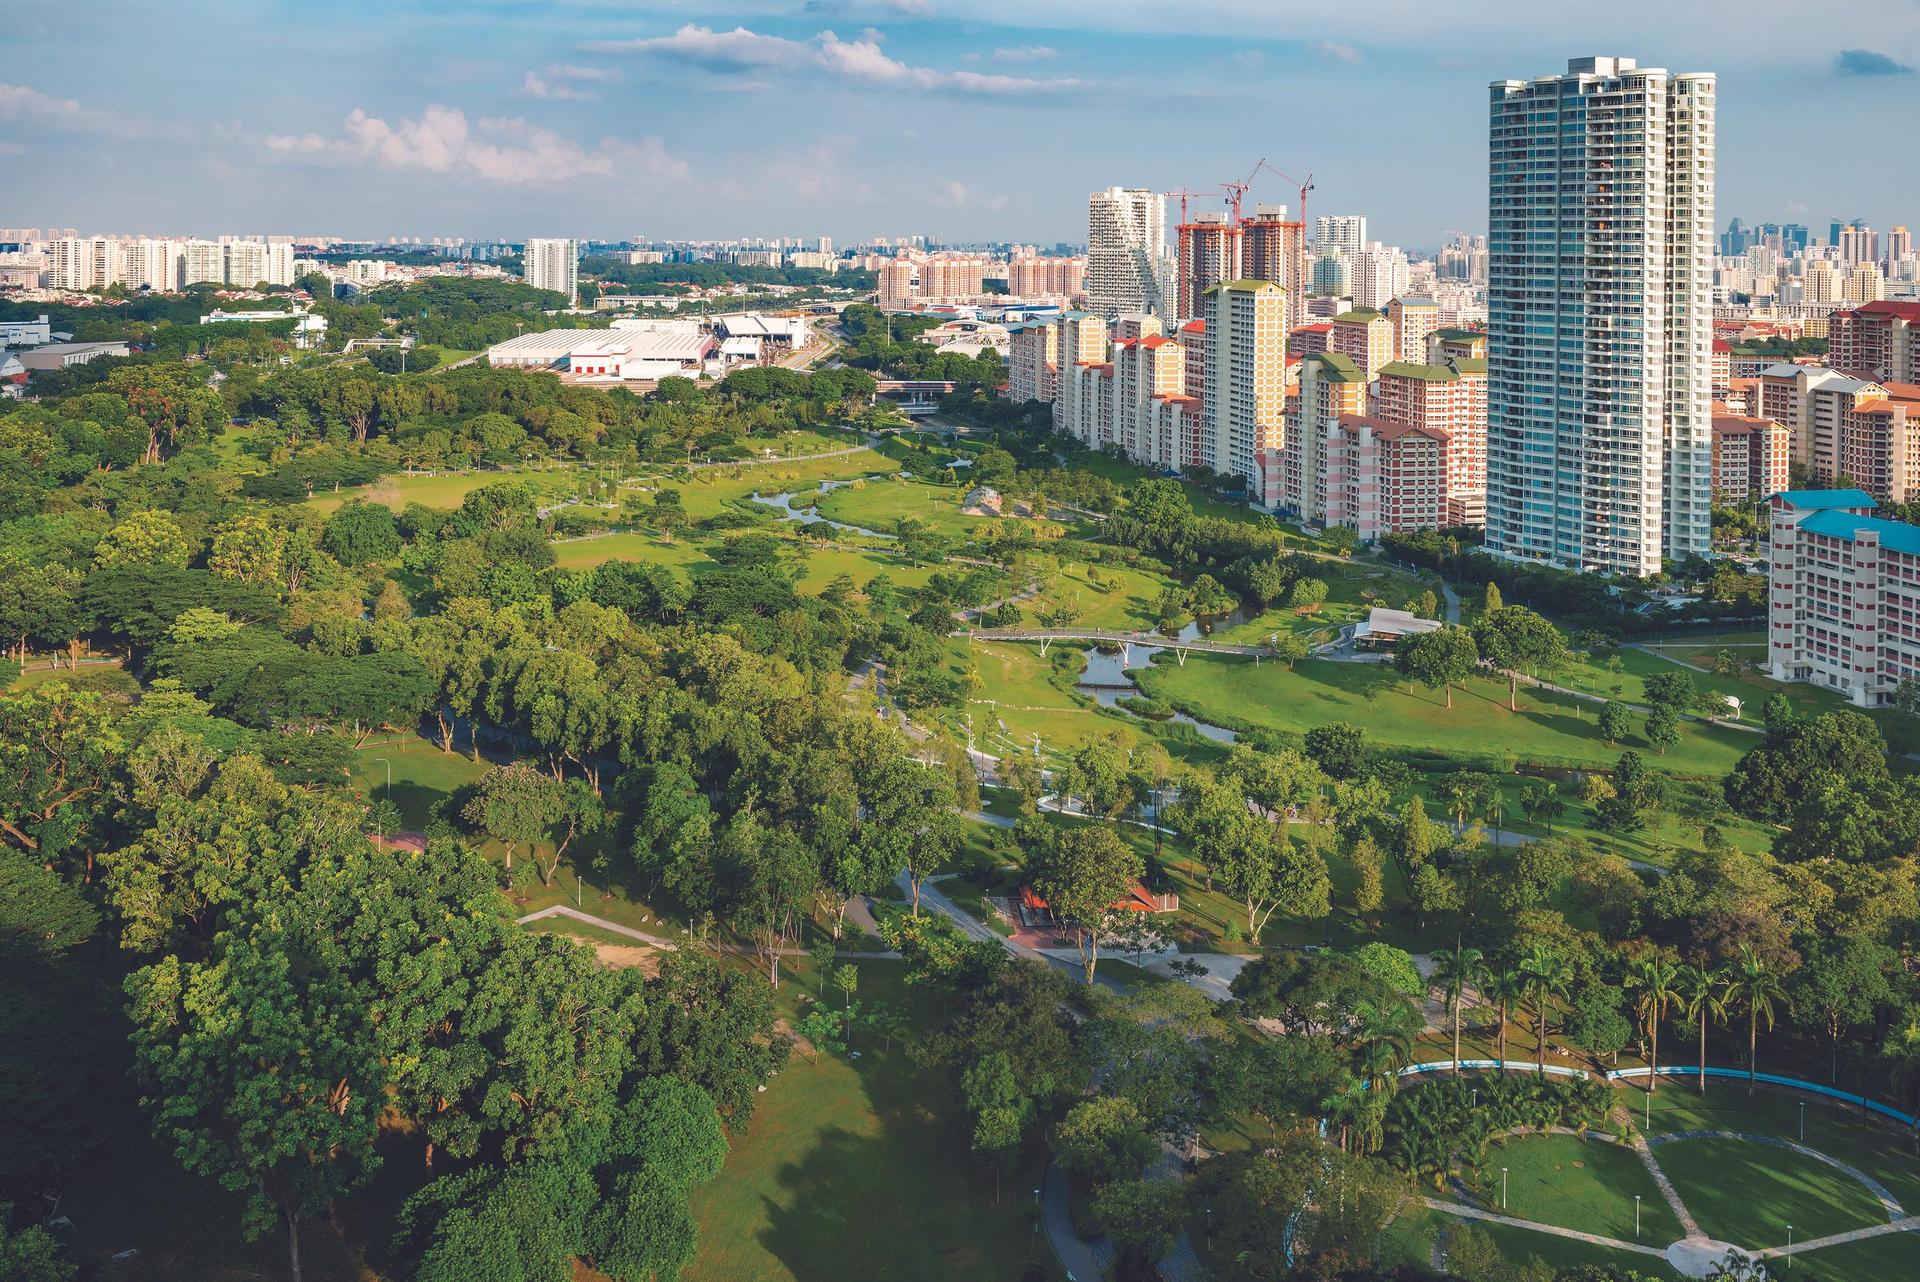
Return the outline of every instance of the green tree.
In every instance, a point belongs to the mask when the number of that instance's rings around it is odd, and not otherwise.
[[[99,695],[77,691],[58,682],[12,697],[0,695],[0,845],[24,850],[45,864],[57,864],[79,854],[85,879],[91,880],[97,844],[94,835],[116,804],[114,779],[124,746],[109,717],[106,703]]]
[[[1626,705],[1611,700],[1602,704],[1597,717],[1597,729],[1604,742],[1611,746],[1625,738],[1630,728],[1631,722],[1630,712]]]
[[[995,1202],[999,1201],[1001,1172],[1019,1150],[1026,1129],[1034,1114],[1033,1101],[1024,1093],[1014,1073],[1011,1060],[1004,1052],[994,1051],[968,1068],[962,1076],[962,1095],[974,1122],[971,1144],[974,1153],[993,1168],[995,1175]]]
[[[1356,876],[1354,906],[1357,916],[1364,921],[1372,919],[1381,909],[1384,903],[1383,866],[1384,857],[1374,837],[1369,833],[1362,835],[1354,844],[1349,859]]]
[[[95,564],[102,566],[131,565],[157,565],[184,568],[192,558],[196,549],[188,540],[176,518],[166,511],[147,509],[132,512],[111,527],[95,549]]]
[[[388,560],[399,553],[401,542],[392,511],[384,505],[355,500],[343,504],[328,520],[320,543],[326,552],[344,565],[360,566]]]
[[[1401,674],[1431,688],[1441,688],[1445,691],[1446,705],[1451,710],[1451,690],[1455,684],[1465,681],[1479,665],[1480,655],[1470,632],[1457,626],[1445,625],[1435,631],[1409,635],[1400,639],[1395,646],[1395,663]]]
[[[1649,742],[1664,756],[1668,748],[1677,745],[1681,739],[1678,716],[1669,705],[1661,704],[1654,707],[1646,718],[1645,733]]]
[[[291,1277],[301,1279],[300,1228],[303,1221],[361,1182],[379,1164],[373,1145],[385,1093],[367,1010],[333,973],[297,964],[269,933],[260,939],[232,938],[216,959],[190,964],[170,957],[137,972],[128,980],[136,1068],[157,1138],[169,1146],[187,1169],[246,1196],[244,1229],[256,1238],[279,1222],[287,1232]]]
[[[1106,825],[1087,825],[1061,830],[1040,848],[1029,852],[1033,886],[1057,918],[1076,932],[1086,985],[1093,985],[1098,959],[1099,936],[1116,904],[1126,900],[1144,872],[1143,860]]]
[[[1544,1077],[1544,1062],[1547,1037],[1549,1004],[1555,998],[1565,994],[1573,978],[1573,966],[1562,952],[1543,944],[1536,944],[1520,959],[1515,968],[1525,989],[1533,1000],[1537,1038],[1537,1072]]]
[[[1678,1005],[1687,1021],[1695,1025],[1698,1036],[1698,1087],[1702,1096],[1707,1092],[1706,1057],[1706,1035],[1709,1022],[1720,1023],[1727,1019],[1729,1007],[1726,975],[1723,970],[1702,966],[1684,967],[1677,979]]]
[[[1487,973],[1487,964],[1484,954],[1478,948],[1462,945],[1452,949],[1438,949],[1432,953],[1433,969],[1431,980],[1444,994],[1452,1022],[1453,1048],[1452,1059],[1457,1066],[1460,1058],[1461,1016],[1466,990],[1482,983]]]
[[[1054,1154],[1064,1169],[1096,1186],[1113,1180],[1139,1178],[1157,1149],[1146,1122],[1134,1100],[1122,1095],[1097,1095],[1072,1106],[1055,1129]]]
[[[1827,1040],[1830,1056],[1830,1081],[1836,1081],[1839,1049],[1849,1033],[1871,1024],[1877,1005],[1894,997],[1885,975],[1895,962],[1889,950],[1877,943],[1856,936],[1822,939],[1790,984],[1792,1010],[1797,1023]]]
[[[516,762],[494,766],[481,778],[462,812],[466,821],[504,845],[505,870],[511,873],[515,848],[522,845],[532,846],[543,838],[562,813],[563,791],[560,781],[524,763]]]
[[[1629,963],[1624,986],[1637,992],[1635,1009],[1648,1038],[1650,1071],[1648,1081],[1649,1094],[1657,1093],[1659,1026],[1669,1010],[1682,999],[1682,967],[1658,953],[1647,953]]]
[[[58,1239],[46,1229],[34,1223],[16,1232],[12,1230],[13,1208],[11,1203],[0,1201],[0,1277],[10,1282],[74,1282],[78,1267],[62,1253]]]
[[[1517,686],[1519,673],[1523,668],[1536,674],[1563,659],[1567,651],[1566,643],[1558,628],[1542,616],[1522,606],[1495,605],[1484,611],[1473,627],[1472,633],[1482,659],[1510,677],[1510,710],[1517,710]],[[1498,591],[1490,583],[1491,600],[1498,600]]]
[[[1757,1086],[1757,1034],[1762,1022],[1771,1030],[1774,1022],[1776,1004],[1784,1001],[1786,994],[1781,979],[1767,959],[1749,942],[1743,942],[1729,972],[1729,996],[1745,1012],[1749,1026],[1749,1096]]]

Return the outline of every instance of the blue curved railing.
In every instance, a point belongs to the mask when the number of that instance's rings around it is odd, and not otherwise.
[[[1706,1076],[1719,1079],[1750,1080],[1802,1091],[1859,1107],[1913,1127],[1920,1127],[1920,1118],[1873,1099],[1822,1084],[1772,1073],[1749,1074],[1745,1069],[1707,1067]],[[1541,1070],[1534,1061],[1474,1060],[1421,1062],[1398,1070],[1395,1075],[1404,1078],[1449,1071],[1503,1071],[1536,1073]],[[1626,1068],[1598,1074],[1588,1070],[1549,1064],[1544,1068],[1547,1074],[1568,1077],[1582,1077],[1612,1083],[1646,1077],[1654,1073],[1675,1078],[1698,1077],[1701,1071],[1698,1066],[1668,1066]]]
[[[1910,1126],[1920,1126],[1920,1118],[1866,1097],[1821,1084],[1770,1073],[1749,1074],[1746,1070],[1709,1067],[1704,1072],[1708,1078],[1750,1080],[1803,1091],[1863,1108]],[[1670,1065],[1652,1069],[1643,1067],[1617,1070],[1606,1074],[1607,1080],[1612,1081],[1646,1077],[1656,1071],[1662,1075],[1677,1077],[1699,1077],[1701,1070],[1697,1067],[1679,1067]]]

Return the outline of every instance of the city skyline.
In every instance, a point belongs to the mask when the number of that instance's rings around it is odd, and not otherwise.
[[[486,22],[442,4],[353,12],[317,31],[285,5],[232,14],[202,3],[128,21],[85,3],[52,19],[17,17],[9,35],[19,55],[0,77],[0,163],[9,173],[0,222],[167,235],[256,229],[290,234],[628,237],[830,235],[841,241],[920,232],[950,240],[1077,241],[1086,191],[1116,185],[1215,190],[1264,156],[1289,172],[1315,172],[1317,212],[1365,213],[1378,240],[1422,247],[1485,224],[1484,92],[1516,66],[1551,68],[1582,54],[1632,53],[1646,65],[1717,73],[1721,92],[1720,215],[1816,225],[1859,216],[1878,228],[1914,220],[1920,177],[1886,161],[1882,131],[1853,125],[1920,109],[1920,9],[1905,0],[1866,0],[1829,49],[1772,6],[1744,11],[1742,19],[1634,2],[1597,19],[1459,6],[1442,15],[1395,2],[1329,20],[1234,3],[1175,14],[1075,4],[1049,7],[1045,28],[995,0],[960,15],[932,0],[864,4],[819,0],[803,6],[751,4],[697,14],[659,6],[481,4]],[[165,30],[200,22],[220,76],[171,77],[150,60]],[[1202,139],[1190,134],[1192,111],[1229,98],[1242,106]],[[1820,157],[1818,179],[1776,160],[1783,149]],[[1291,201],[1278,179],[1262,178],[1249,200]]]

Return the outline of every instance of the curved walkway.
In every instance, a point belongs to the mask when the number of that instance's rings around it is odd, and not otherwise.
[[[1484,1210],[1464,1204],[1425,1196],[1422,1201],[1430,1208],[1465,1219],[1482,1221],[1531,1230],[1617,1250],[1664,1258],[1665,1250],[1638,1243],[1631,1243],[1605,1236]]]
[[[960,634],[974,640],[993,641],[1034,641],[1046,643],[1057,641],[1085,641],[1118,645],[1136,645],[1161,649],[1245,656],[1272,656],[1272,648],[1262,645],[1244,645],[1204,640],[1181,640],[1154,633],[1093,629],[972,629]]]

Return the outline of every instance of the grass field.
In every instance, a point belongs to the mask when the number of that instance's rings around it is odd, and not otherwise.
[[[398,807],[406,827],[415,830],[423,828],[434,806],[458,789],[478,779],[488,768],[463,752],[444,753],[425,740],[413,737],[388,741],[372,741],[354,752],[350,769],[351,787],[371,799],[391,798]],[[388,787],[388,761],[392,768],[391,793]]]
[[[467,494],[490,485],[518,481],[526,484],[541,496],[556,496],[570,493],[584,473],[571,469],[547,471],[477,471],[437,474],[391,475],[369,485],[317,493],[306,505],[322,513],[330,513],[352,499],[384,505],[396,511],[411,503],[446,509],[458,507]]]
[[[1682,1236],[1682,1228],[1643,1163],[1632,1150],[1612,1143],[1560,1135],[1533,1135],[1514,1138],[1492,1150],[1482,1170],[1476,1191],[1489,1206],[1498,1206],[1501,1167],[1507,1168],[1508,1196],[1506,1215],[1634,1242],[1634,1196],[1641,1196],[1641,1242],[1662,1246]]]
[[[1336,721],[1359,726],[1376,745],[1419,753],[1435,753],[1493,764],[1496,750],[1509,750],[1521,764],[1581,768],[1610,767],[1624,748],[1634,748],[1658,771],[1698,777],[1723,775],[1756,740],[1741,732],[1686,724],[1680,745],[1661,757],[1635,732],[1619,746],[1609,747],[1598,736],[1593,707],[1566,696],[1522,690],[1517,713],[1508,711],[1506,685],[1477,677],[1454,689],[1452,709],[1445,708],[1443,692],[1403,681],[1390,666],[1303,659],[1296,667],[1194,654],[1183,667],[1164,661],[1136,675],[1142,689],[1201,718],[1232,726],[1243,723],[1296,733]]]
[[[1084,663],[1082,650],[1055,645],[1042,657],[1037,645],[953,640],[953,669],[964,672],[970,661],[981,682],[969,700],[964,718],[956,718],[954,728],[963,741],[970,736],[978,749],[997,755],[1032,751],[1037,734],[1043,758],[1049,758],[1091,736],[1115,735],[1129,748],[1151,741],[1163,742],[1175,756],[1186,759],[1215,757],[1221,749],[1208,743],[1194,744],[1173,737],[1158,724],[1082,702],[1071,692]]]
[[[850,454],[757,466],[701,468],[686,482],[663,482],[660,487],[680,489],[686,511],[694,521],[716,516],[736,500],[744,499],[756,492],[770,494],[814,487],[820,480],[853,478],[892,470],[893,465],[885,456],[868,449]]]
[[[821,498],[817,511],[831,520],[892,533],[902,519],[911,518],[938,532],[955,537],[965,537],[973,528],[999,518],[966,516],[959,511],[965,490],[891,477],[887,477],[838,488]]]
[[[588,569],[610,560],[635,561],[666,565],[678,568],[707,563],[708,558],[698,543],[682,538],[666,545],[653,533],[623,532],[597,537],[558,542],[554,546],[556,566],[561,569]]]
[[[1811,1253],[1793,1256],[1794,1266],[1791,1272],[1776,1275],[1802,1282],[1884,1282],[1888,1280],[1911,1278],[1920,1272],[1920,1234],[1909,1232],[1883,1235],[1860,1241],[1830,1246]]]
[[[1721,647],[1688,643],[1662,646],[1659,654],[1627,647],[1606,658],[1590,657],[1557,669],[1548,676],[1554,682],[1581,691],[1635,703],[1645,703],[1644,680],[1648,676],[1666,672],[1687,672],[1699,688],[1742,699],[1742,720],[1758,724],[1762,704],[1771,693],[1784,692],[1804,715],[1851,706],[1833,693],[1805,683],[1781,683],[1763,675],[1749,673],[1736,677],[1722,677],[1673,662],[1669,659],[1687,659],[1704,666]],[[1760,649],[1736,648],[1731,652],[1748,657],[1764,658],[1764,643]],[[1620,670],[1615,672],[1610,665],[1616,661]]]
[[[1020,605],[1024,622],[1036,625],[1042,616],[1058,610],[1072,611],[1074,627],[1134,631],[1153,631],[1159,617],[1158,602],[1164,591],[1175,584],[1170,577],[1145,568],[1126,566],[1091,566],[1081,562],[1061,561],[1048,573],[1046,591]]]
[[[1714,1238],[1755,1249],[1785,1244],[1789,1223],[1797,1240],[1807,1240],[1888,1221],[1880,1202],[1862,1185],[1812,1157],[1794,1151],[1737,1140],[1708,1137],[1663,1143],[1653,1152],[1702,1229]]]
[[[1653,1098],[1649,1134],[1658,1135],[1684,1131],[1714,1129],[1766,1135],[1801,1142],[1800,1120],[1804,1104],[1806,1146],[1851,1164],[1883,1183],[1910,1210],[1920,1211],[1920,1155],[1916,1154],[1910,1133],[1895,1123],[1812,1096],[1790,1091],[1762,1088],[1749,1097],[1742,1082],[1726,1079],[1709,1079],[1708,1094],[1700,1096],[1692,1079],[1665,1076]],[[1625,1088],[1619,1096],[1639,1125],[1647,1099],[1641,1088]],[[1656,1149],[1664,1163],[1669,1146]],[[1763,1158],[1776,1150],[1756,1150]]]
[[[1052,1260],[1030,1229],[1027,1213],[1036,1162],[1004,1178],[1000,1206],[993,1205],[994,1177],[968,1158],[968,1130],[955,1089],[944,1073],[916,1065],[899,1042],[888,1049],[869,1033],[855,1042],[858,1060],[824,1053],[816,1064],[799,1052],[769,1085],[744,1133],[735,1137],[724,1171],[693,1198],[701,1246],[683,1282],[814,1282],[858,1278],[953,1282],[1019,1277],[1029,1258]],[[911,1009],[923,998],[905,986],[899,963],[860,962],[859,1001]],[[800,982],[783,986],[782,1004],[794,1013]]]
[[[1631,1270],[1648,1279],[1675,1279],[1678,1275],[1669,1270],[1661,1259],[1516,1227],[1497,1224],[1478,1224],[1474,1230],[1489,1235],[1508,1259],[1517,1262],[1537,1260],[1559,1272],[1585,1265],[1608,1266],[1618,1270]],[[1648,1243],[1662,1248],[1665,1243]]]

